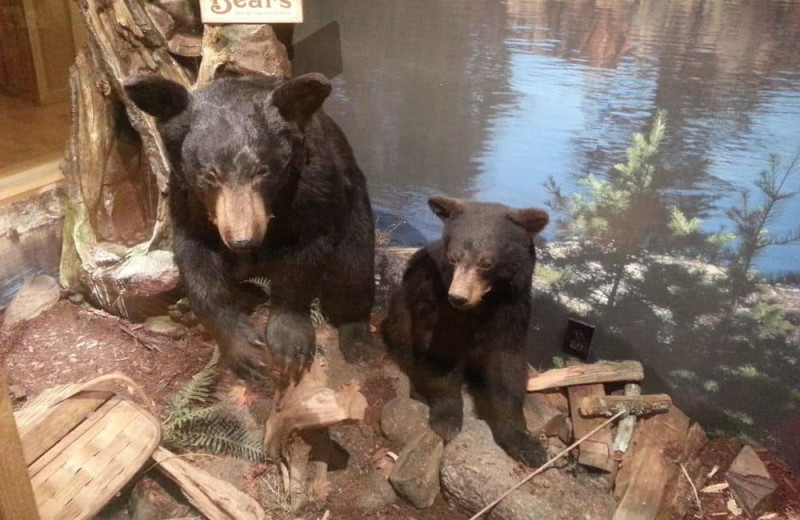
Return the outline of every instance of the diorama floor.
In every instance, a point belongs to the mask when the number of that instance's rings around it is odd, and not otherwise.
[[[180,340],[151,335],[136,326],[92,308],[63,300],[43,314],[6,332],[0,332],[0,367],[4,366],[17,408],[43,390],[56,385],[85,381],[106,373],[123,373],[139,383],[161,411],[173,394],[202,369],[212,355],[215,344],[196,327]],[[345,469],[329,473],[332,487],[326,502],[315,509],[305,511],[299,518],[318,519],[329,509],[331,519],[376,518],[391,520],[465,520],[467,516],[450,509],[440,495],[431,509],[419,510],[399,500],[379,513],[368,514],[354,508],[353,503],[361,492],[362,477],[372,471],[374,454],[382,448],[395,449],[380,433],[379,419],[383,405],[397,395],[400,383],[385,371],[386,361],[381,347],[377,347],[372,360],[339,376],[357,379],[369,404],[363,424],[336,428],[333,435],[351,456]],[[219,384],[222,393],[228,388],[246,386],[251,415],[266,421],[274,388],[269,381],[255,382],[237,379],[229,370],[224,369]],[[97,518],[127,520],[127,496],[125,492]],[[298,518],[281,510],[278,504],[265,506],[276,520]]]
[[[102,374],[122,372],[137,381],[161,411],[172,395],[203,368],[213,353],[213,342],[196,326],[180,339],[151,335],[139,327],[84,305],[78,305],[63,300],[42,315],[7,332],[0,332],[0,366],[4,366],[17,408],[45,389],[56,385],[85,381]],[[336,380],[357,380],[369,404],[363,424],[334,428],[331,434],[350,456],[346,468],[329,473],[331,488],[325,503],[310,506],[296,516],[281,508],[276,495],[274,504],[264,504],[272,519],[285,520],[298,518],[317,520],[328,510],[330,519],[375,518],[391,520],[465,520],[468,516],[450,508],[440,495],[431,509],[418,510],[400,500],[378,512],[366,513],[355,508],[354,503],[363,491],[364,477],[374,470],[374,455],[383,449],[396,449],[380,433],[379,420],[383,405],[396,396],[407,392],[407,383],[387,358],[376,334],[377,346],[371,360],[357,367],[338,362],[330,368],[339,371]],[[786,520],[800,520],[800,475],[792,471],[776,454],[760,449],[759,454],[781,487],[775,510]],[[247,393],[246,407],[257,421],[266,420],[274,388],[269,381],[254,382],[240,380],[224,368],[219,384],[220,392],[230,392],[234,387]],[[722,494],[701,494],[702,513],[696,508],[694,495],[687,482],[682,482],[681,498],[691,504],[684,519],[734,519]],[[732,439],[713,439],[700,453],[703,472],[710,472],[715,466],[722,476],[741,448],[740,442]],[[128,520],[129,487],[121,496],[110,503],[98,518],[106,520]],[[330,327],[324,327],[317,336],[322,349],[334,334]],[[526,470],[520,466],[520,476]]]

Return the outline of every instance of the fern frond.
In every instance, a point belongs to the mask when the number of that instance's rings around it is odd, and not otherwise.
[[[262,448],[262,443],[260,439],[252,435],[237,421],[231,418],[216,417],[206,421],[202,421],[189,431],[183,439],[183,443],[188,447],[201,449],[216,454],[226,454],[260,463],[265,460],[265,454]]]
[[[271,293],[271,280],[265,277],[253,277],[245,280],[241,283],[246,283],[260,288],[268,297]]]

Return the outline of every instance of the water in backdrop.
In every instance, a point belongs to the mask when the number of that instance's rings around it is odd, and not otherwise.
[[[370,182],[371,198],[382,219],[403,219],[429,238],[437,236],[441,223],[427,210],[426,199],[436,193],[502,202],[509,205],[550,207],[555,222],[542,234],[549,245],[541,254],[531,361],[542,366],[558,364],[567,316],[579,316],[597,326],[594,357],[642,359],[646,366],[646,390],[664,390],[712,432],[738,435],[746,440],[777,447],[800,467],[800,350],[796,323],[800,322],[800,292],[788,282],[800,280],[800,246],[794,241],[800,220],[800,165],[792,164],[800,147],[800,0],[726,1],[680,0],[522,0],[365,2],[356,0],[306,2],[305,23],[295,29],[297,73],[334,64],[334,94],[325,109],[342,125]],[[653,144],[659,151],[628,178],[613,166],[626,162],[635,131],[645,135],[632,152],[639,155]],[[664,137],[647,140],[659,109],[666,110]]]

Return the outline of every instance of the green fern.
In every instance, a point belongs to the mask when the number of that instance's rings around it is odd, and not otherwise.
[[[208,419],[196,421],[191,430],[187,431],[182,440],[184,449],[189,448],[199,449],[216,454],[225,454],[256,462],[266,460],[262,447],[261,439],[253,435],[242,427],[238,421],[230,417],[215,416]]]
[[[313,326],[316,327],[328,322],[322,311],[319,298],[313,300],[311,304],[310,315]],[[244,280],[244,282],[255,286],[259,288],[269,297],[271,294],[271,281],[265,277],[255,277]]]
[[[166,447],[178,451],[184,451],[192,449],[201,449],[217,454],[227,454],[257,462],[264,460],[265,456],[261,448],[261,441],[249,433],[238,420],[227,414],[227,403],[222,401],[211,402],[212,394],[218,378],[219,352],[216,348],[211,358],[202,371],[192,376],[191,380],[173,396],[162,418],[163,432],[162,438]]]

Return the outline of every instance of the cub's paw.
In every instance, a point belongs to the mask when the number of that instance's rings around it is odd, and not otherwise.
[[[251,324],[243,320],[233,327],[231,332],[222,342],[225,361],[228,365],[238,376],[253,379],[261,379],[270,360],[270,354],[262,337]]]
[[[450,442],[462,429],[463,418],[461,414],[449,407],[436,410],[435,407],[431,409],[429,423],[431,428],[436,434],[440,436],[445,443]]]
[[[515,430],[501,439],[497,439],[498,443],[506,452],[511,457],[520,462],[532,467],[537,467],[547,462],[548,456],[545,447],[537,440],[532,437],[524,431]]]
[[[283,373],[296,374],[308,368],[313,361],[316,351],[316,342],[314,330],[309,316],[290,310],[276,307],[271,310],[266,330],[266,339],[278,367]]]
[[[340,349],[345,360],[349,363],[360,363],[370,359],[372,352],[372,338],[369,329],[369,325],[365,322],[356,322],[352,323],[344,323],[339,326],[339,341]]]

